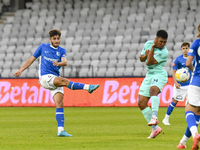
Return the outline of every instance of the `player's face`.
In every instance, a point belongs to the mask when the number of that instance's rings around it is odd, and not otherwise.
[[[182,46],[182,50],[183,56],[187,57],[187,55],[189,51],[189,49],[188,45],[186,46]]]
[[[166,45],[167,39],[164,39],[160,37],[158,37],[158,47],[157,48],[161,49]]]
[[[56,48],[59,46],[60,42],[60,36],[59,35],[55,35],[55,36],[49,38],[50,41],[52,46]]]

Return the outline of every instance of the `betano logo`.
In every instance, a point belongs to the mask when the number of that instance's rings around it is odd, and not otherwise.
[[[144,78],[82,78],[84,79],[78,78],[72,78],[71,81],[82,83],[95,84],[100,84],[100,87],[91,94],[90,94],[85,90],[71,90],[65,87],[64,88],[64,99],[63,99],[65,108],[66,107],[78,106],[87,107],[114,106],[118,107],[119,106],[133,106],[138,107],[137,103],[139,95],[138,94],[141,83]],[[38,79],[0,79],[0,106],[40,106],[55,107],[55,105],[49,90],[45,89],[38,83]],[[163,88],[161,93],[158,96],[160,100],[160,106],[167,106],[170,104],[173,94],[173,89],[174,83],[172,78],[170,77],[167,84]],[[178,103],[178,106],[183,106],[186,104],[184,103]],[[149,103],[151,106],[151,99]]]
[[[50,101],[50,103],[54,103],[53,99],[51,98],[51,94],[49,90],[45,89],[42,87],[31,86],[31,87],[27,85],[27,82],[23,83],[23,85],[21,86],[17,86],[11,87],[11,83],[9,82],[0,82],[0,105],[6,103],[10,100],[11,103],[14,104],[19,104],[17,103],[25,104],[44,103],[48,104]]]
[[[139,85],[138,87],[137,82],[133,82],[131,86],[130,87],[126,85],[124,85],[120,87],[119,86],[119,82],[115,81],[105,81],[103,97],[102,103],[105,104],[109,104],[114,102],[118,99],[121,104],[126,104],[129,100],[129,98],[131,103],[136,103],[137,99],[136,97],[135,99],[136,90],[140,89],[139,88]],[[119,90],[117,93],[117,89],[119,88]],[[111,89],[111,90],[108,89],[112,88]]]

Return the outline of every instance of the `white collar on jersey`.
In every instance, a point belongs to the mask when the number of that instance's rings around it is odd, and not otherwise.
[[[56,48],[51,45],[49,46],[52,47],[54,49],[58,49],[58,47]]]
[[[183,56],[183,58],[187,59],[188,58]]]

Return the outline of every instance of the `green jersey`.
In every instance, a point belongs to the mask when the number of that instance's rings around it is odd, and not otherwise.
[[[155,73],[166,72],[164,68],[164,66],[168,58],[168,51],[165,46],[162,49],[154,48],[154,56],[153,56],[156,60],[158,62],[157,64],[149,65],[150,66],[146,65],[147,71],[147,73],[153,74]],[[142,49],[141,55],[144,55],[146,50],[149,50],[150,51],[152,47],[153,43],[153,41],[147,41],[144,46],[143,51]],[[146,59],[145,63],[147,61]]]

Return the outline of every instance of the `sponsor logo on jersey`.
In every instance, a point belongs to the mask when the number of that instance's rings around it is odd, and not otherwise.
[[[60,56],[60,52],[56,52],[57,56]]]
[[[189,49],[189,52],[192,53],[193,53],[193,49]]]

